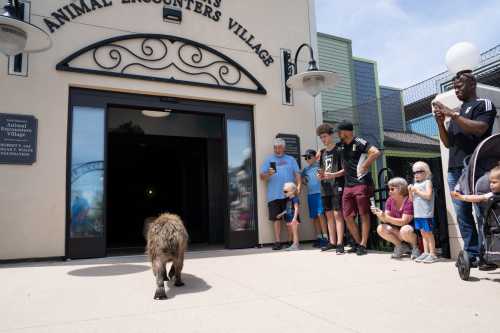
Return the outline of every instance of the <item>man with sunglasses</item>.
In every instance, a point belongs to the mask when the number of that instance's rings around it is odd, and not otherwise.
[[[463,171],[465,158],[473,153],[480,142],[492,134],[492,129],[496,114],[496,108],[489,99],[479,99],[477,95],[477,81],[471,71],[462,71],[457,74],[453,81],[456,96],[463,103],[459,110],[452,110],[436,100],[432,102],[432,107],[439,130],[440,139],[449,150],[448,181],[450,191],[454,191],[456,185]],[[479,264],[481,269],[487,269],[486,264],[475,261],[478,256],[480,247],[471,204],[457,200],[453,200],[459,227],[464,243],[464,248],[475,264]],[[450,119],[448,127],[445,123],[446,119]]]

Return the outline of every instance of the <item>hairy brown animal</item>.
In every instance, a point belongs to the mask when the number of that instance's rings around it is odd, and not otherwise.
[[[179,216],[171,214],[161,214],[155,221],[151,223],[148,231],[147,244],[147,253],[151,261],[153,272],[156,278],[157,288],[153,299],[167,299],[164,282],[175,276],[175,286],[179,287],[184,285],[181,278],[181,274],[183,266],[184,256],[187,247],[188,235],[182,221]],[[167,278],[167,271],[166,264],[172,261],[172,265]]]

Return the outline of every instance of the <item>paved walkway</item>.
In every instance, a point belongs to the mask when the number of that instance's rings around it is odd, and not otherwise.
[[[0,332],[214,332],[218,333],[265,332],[291,333],[296,332],[454,332],[500,332],[500,271],[486,273],[474,270],[472,282],[461,282],[452,262],[442,262],[432,265],[416,264],[408,260],[398,261],[390,260],[388,254],[373,253],[363,257],[353,255],[337,256],[312,250],[289,253],[260,250],[194,252],[188,254],[185,264],[185,288],[172,287],[168,292],[169,300],[153,301],[154,280],[145,257],[141,256],[67,262],[22,264],[0,266]]]

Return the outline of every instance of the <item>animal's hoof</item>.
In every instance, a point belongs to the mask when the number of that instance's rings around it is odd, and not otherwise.
[[[156,300],[163,300],[167,299],[167,296],[164,288],[158,288],[155,293],[154,298]]]
[[[176,281],[174,285],[177,287],[181,287],[185,285],[182,281]]]

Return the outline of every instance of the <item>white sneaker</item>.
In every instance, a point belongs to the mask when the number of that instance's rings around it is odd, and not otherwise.
[[[414,260],[420,256],[421,255],[420,251],[418,247],[414,247],[411,252],[410,258],[413,260]]]
[[[437,257],[429,254],[422,262],[425,263],[434,263],[438,261],[440,259]]]
[[[419,263],[426,259],[429,254],[427,253],[423,253],[413,261],[415,261],[415,262]]]
[[[300,250],[299,246],[295,244],[292,244],[292,245],[285,249],[285,251],[296,251]]]
[[[404,252],[404,249],[402,245],[398,245],[400,246],[395,246],[393,253],[391,256],[392,259],[399,259],[403,256]]]

